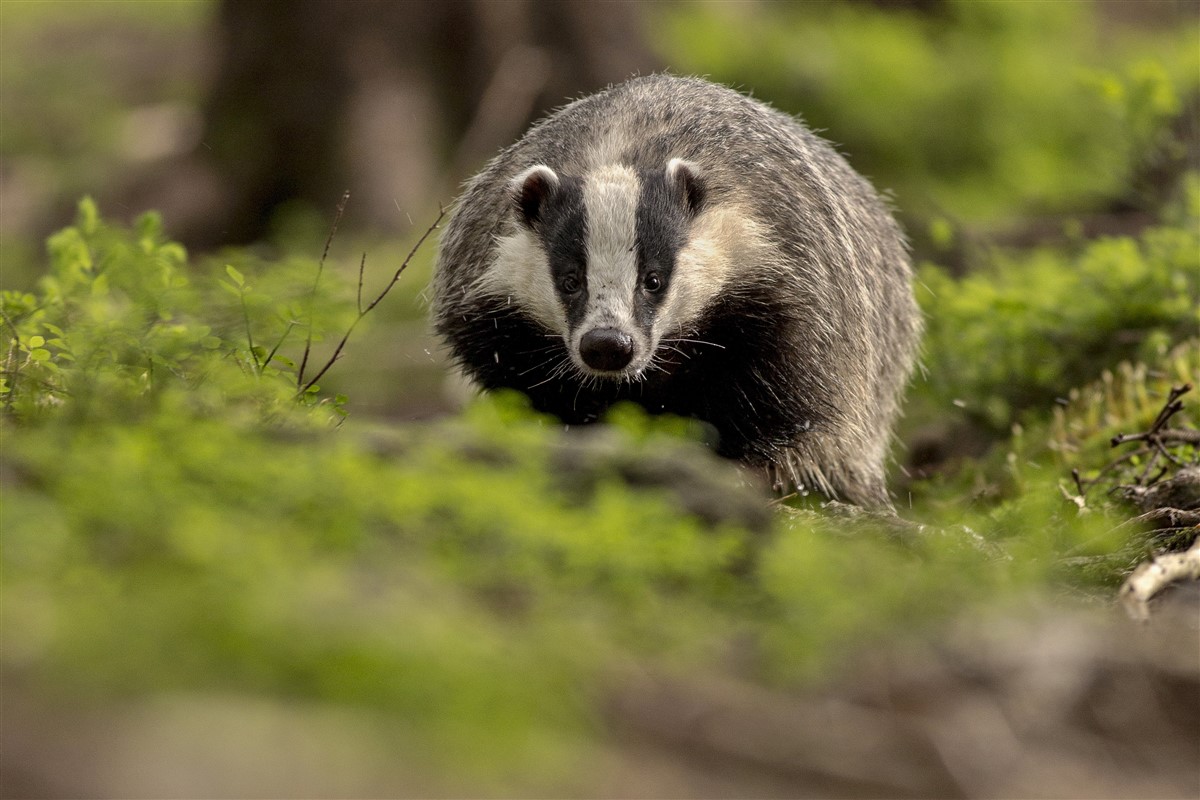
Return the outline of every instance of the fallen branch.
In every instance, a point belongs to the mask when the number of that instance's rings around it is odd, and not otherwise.
[[[1119,591],[1119,600],[1133,619],[1144,622],[1149,619],[1149,600],[1172,584],[1187,580],[1200,580],[1200,535],[1187,551],[1157,555],[1153,560],[1139,565],[1129,577]]]

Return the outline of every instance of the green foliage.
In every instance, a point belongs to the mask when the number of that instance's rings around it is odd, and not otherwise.
[[[132,232],[104,224],[85,202],[77,225],[53,238],[50,273],[37,296],[5,295],[10,412],[3,421],[2,660],[7,682],[37,696],[101,703],[160,692],[218,693],[331,704],[372,715],[403,757],[498,784],[529,773],[552,774],[596,742],[595,704],[608,676],[631,661],[695,673],[724,673],[786,689],[825,673],[851,650],[885,637],[911,636],[949,615],[1038,587],[1110,584],[1129,564],[1112,559],[1121,546],[1103,512],[1081,517],[1058,494],[1055,474],[1026,466],[1025,445],[1015,442],[1010,474],[1023,492],[975,509],[926,506],[926,528],[793,512],[756,531],[683,513],[661,489],[636,490],[613,472],[583,484],[567,480],[560,426],[529,411],[522,398],[502,394],[479,402],[458,420],[389,433],[277,422],[308,419],[292,368],[256,348],[297,328],[292,311],[305,292],[259,292],[274,279],[226,261],[206,291],[184,273],[185,255],[146,216]],[[696,430],[680,420],[655,421],[626,406],[611,431],[634,460],[653,458],[670,440],[687,463],[715,461],[702,447],[677,437]],[[1065,558],[1090,558],[1084,571]]]
[[[920,269],[917,293],[928,319],[925,360],[927,379],[917,385],[923,400],[945,410],[956,404],[972,419],[999,433],[1030,413],[1047,415],[1056,398],[1096,379],[1105,366],[1132,359],[1150,360],[1173,344],[1194,335],[1200,325],[1200,218],[1197,214],[1197,183],[1192,181],[1191,207],[1179,223],[1146,230],[1139,238],[1114,237],[1081,244],[1072,254],[1048,247],[1025,253],[994,253],[994,263],[960,280],[929,264]]]
[[[248,402],[261,418],[288,416],[300,386],[298,366],[306,332],[348,324],[347,307],[313,286],[314,263],[302,261],[278,264],[250,278],[229,263],[222,270],[227,279],[192,281],[184,248],[165,238],[157,214],[144,214],[130,231],[102,223],[94,203],[83,200],[76,224],[52,236],[48,243],[50,266],[36,293],[6,291],[0,295],[3,401],[6,413],[25,422],[60,410],[81,419],[152,412],[158,402],[179,402],[225,414],[230,403]],[[326,405],[315,391],[301,394],[310,405]],[[243,259],[245,269],[259,268],[252,260]]]
[[[687,4],[660,8],[664,52],[675,69],[746,87],[790,113],[798,113],[844,148],[854,165],[878,185],[892,190],[905,215],[929,218],[947,214],[965,220],[994,219],[1032,211],[1080,210],[1105,198],[1124,197],[1133,171],[1172,146],[1167,124],[1181,110],[1180,96],[1197,92],[1200,58],[1195,43],[1198,31],[1194,15],[1182,19],[1175,32],[1150,35],[1115,26],[1102,29],[1099,6],[1085,3],[1009,3],[956,0],[926,11],[847,3]]]

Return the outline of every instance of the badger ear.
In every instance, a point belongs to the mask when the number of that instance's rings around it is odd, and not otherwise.
[[[706,189],[704,181],[700,174],[699,168],[695,163],[678,158],[673,158],[667,163],[666,172],[667,183],[676,191],[678,196],[685,200],[690,213],[694,215],[700,211],[704,205],[706,194]]]
[[[544,203],[556,193],[560,184],[560,180],[557,174],[547,166],[539,164],[531,167],[518,174],[509,184],[509,191],[520,220],[532,230],[539,221]]]

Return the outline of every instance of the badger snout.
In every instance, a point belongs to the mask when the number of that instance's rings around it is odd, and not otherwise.
[[[629,365],[633,358],[634,350],[634,342],[630,335],[614,328],[596,328],[585,333],[580,340],[579,349],[580,357],[587,366],[597,371],[614,372],[622,370]]]

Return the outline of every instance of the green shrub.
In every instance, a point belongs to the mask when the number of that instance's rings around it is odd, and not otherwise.
[[[249,403],[260,417],[289,416],[296,396],[322,403],[299,373],[306,339],[351,323],[351,306],[314,281],[317,264],[297,259],[266,268],[248,257],[236,258],[250,275],[227,263],[218,277],[195,278],[188,267],[185,249],[165,237],[157,214],[144,214],[130,231],[102,223],[93,202],[82,201],[77,224],[52,236],[48,243],[50,266],[36,293],[7,291],[0,295],[4,362],[0,385],[5,411],[10,417],[27,422],[48,414],[65,413],[83,418],[150,413],[165,391],[184,390],[171,398],[211,412],[229,413],[228,405]]]
[[[916,293],[928,319],[925,347],[926,379],[917,382],[918,402],[929,402],[943,411],[955,407],[999,435],[1015,421],[1048,416],[1057,398],[1098,378],[1101,371],[1125,360],[1151,360],[1170,345],[1195,335],[1200,323],[1200,184],[1191,181],[1188,212],[1177,223],[1150,229],[1138,237],[1113,237],[1082,243],[1072,252],[1047,247],[1024,253],[995,252],[993,263],[962,279],[953,278],[940,268],[927,264],[920,268]]]

